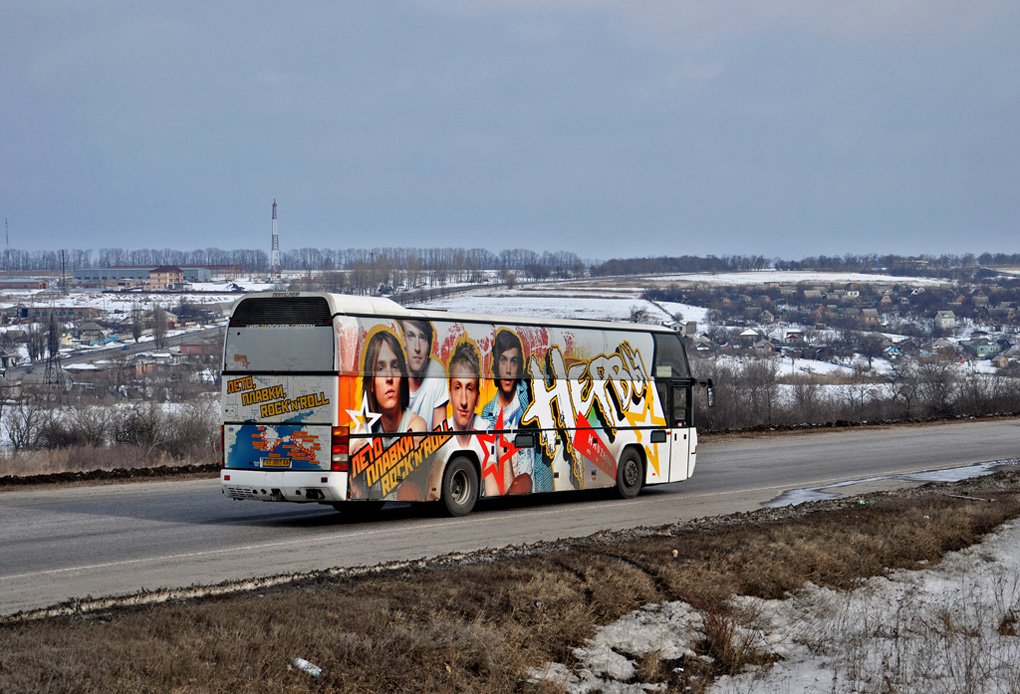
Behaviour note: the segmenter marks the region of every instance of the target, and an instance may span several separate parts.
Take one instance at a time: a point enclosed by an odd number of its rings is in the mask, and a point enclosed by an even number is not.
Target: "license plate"
[[[262,458],[262,467],[291,468],[291,459],[277,458]]]

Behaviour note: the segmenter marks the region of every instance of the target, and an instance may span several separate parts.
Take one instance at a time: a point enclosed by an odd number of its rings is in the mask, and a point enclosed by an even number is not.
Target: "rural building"
[[[117,267],[75,269],[74,278],[79,281],[100,283],[116,286],[125,286],[133,284],[153,283],[153,273],[166,274],[158,272],[164,268],[175,268],[180,274],[178,284],[211,281],[212,271],[209,267],[190,266],[186,267],[168,266],[115,266]],[[233,270],[234,266],[213,266],[217,267],[229,267]]]
[[[22,306],[17,307],[15,311],[16,318],[38,322],[48,321],[51,314],[56,314],[57,320],[65,322],[69,322],[86,319],[96,319],[102,317],[105,312],[101,309],[93,307],[73,306]]]
[[[222,350],[222,344],[220,340],[214,341],[202,341],[182,342],[180,345],[180,356],[199,355],[204,355],[215,356],[220,354]]]
[[[148,286],[154,290],[169,290],[182,288],[184,284],[184,278],[182,269],[175,266],[160,266],[153,269],[149,272]]]
[[[18,289],[29,290],[42,290],[49,289],[50,285],[49,281],[38,279],[0,279],[0,290],[14,290]]]
[[[964,340],[959,343],[965,349],[967,353],[979,359],[985,359],[993,356],[1001,351],[1000,345],[985,338],[978,338],[976,339]]]
[[[941,330],[953,330],[956,326],[956,318],[955,313],[951,310],[944,310],[940,311],[937,311],[935,318],[935,328]]]

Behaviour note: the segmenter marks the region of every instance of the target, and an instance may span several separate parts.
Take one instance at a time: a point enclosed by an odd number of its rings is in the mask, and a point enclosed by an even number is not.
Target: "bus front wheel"
[[[633,448],[627,448],[619,463],[617,471],[617,491],[622,498],[627,499],[636,497],[642,488],[644,469],[641,458]]]
[[[455,517],[466,516],[471,512],[478,498],[479,486],[478,474],[474,465],[468,460],[462,457],[452,459],[444,470],[441,498],[447,513]]]

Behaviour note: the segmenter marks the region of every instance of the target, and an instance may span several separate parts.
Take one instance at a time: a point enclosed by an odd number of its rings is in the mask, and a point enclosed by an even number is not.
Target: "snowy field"
[[[195,305],[216,305],[223,316],[228,313],[231,305],[243,294],[232,287],[239,286],[244,290],[259,291],[267,285],[220,283],[203,283],[194,286],[195,291],[180,293],[104,292],[96,290],[75,290],[65,294],[52,290],[4,290],[0,297],[0,310],[9,310],[19,306],[30,307],[59,307],[92,308],[102,310],[111,318],[126,321],[134,310],[149,311],[156,303],[172,313],[183,301]]]
[[[981,543],[950,554],[933,567],[915,571],[900,570],[869,579],[853,591],[836,591],[809,585],[784,600],[764,600],[743,596],[735,602],[754,618],[743,626],[742,636],[757,648],[775,653],[783,659],[768,668],[719,678],[708,691],[714,694],[773,694],[779,692],[818,694],[869,692],[1017,692],[1020,679],[1020,637],[1000,625],[1016,623],[1020,601],[1020,523],[1013,521],[986,536]],[[639,658],[656,651],[669,660],[694,655],[693,646],[704,637],[703,615],[684,602],[649,605],[599,629],[595,637],[574,652],[579,664],[572,670],[561,664],[549,664],[532,675],[559,684],[572,694],[638,694],[666,690],[661,683],[632,683]]]
[[[804,282],[833,283],[893,283],[917,285],[937,285],[939,281],[926,278],[865,274],[779,271],[716,274],[700,273],[617,278],[613,287],[591,286],[589,281],[548,282],[519,285],[513,289],[492,286],[465,294],[414,305],[421,308],[440,308],[451,311],[508,315],[623,321],[628,321],[634,308],[646,309],[651,320],[670,320],[679,312],[685,321],[694,320],[701,326],[705,321],[706,309],[680,304],[662,303],[655,305],[640,298],[641,293],[651,284],[675,281],[729,284],[758,284],[772,282],[794,284]],[[64,305],[99,308],[114,315],[127,315],[136,307],[149,308],[156,301],[170,311],[183,300],[195,304],[217,304],[227,308],[245,291],[261,291],[272,289],[272,284],[239,279],[231,282],[195,283],[192,292],[169,294],[152,294],[137,292],[70,291],[67,295],[51,290],[6,290],[0,297],[0,309],[23,305]]]

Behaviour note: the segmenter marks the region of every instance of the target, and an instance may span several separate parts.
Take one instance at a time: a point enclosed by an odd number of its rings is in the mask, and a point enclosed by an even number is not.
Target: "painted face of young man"
[[[419,378],[423,377],[426,368],[428,364],[429,352],[429,340],[425,332],[416,324],[407,322],[402,324],[405,348],[408,360],[408,368],[412,376]]]
[[[373,369],[373,388],[376,402],[381,412],[390,412],[400,409],[400,397],[401,377],[398,358],[388,343],[383,342],[379,349]]]
[[[479,377],[469,366],[461,362],[456,362],[451,366],[450,373],[449,394],[453,418],[453,426],[455,430],[464,431],[471,428],[479,395]]]
[[[506,350],[499,354],[498,362],[499,387],[505,398],[510,399],[514,391],[516,381],[519,377],[521,372],[521,357],[520,350],[515,347]]]

